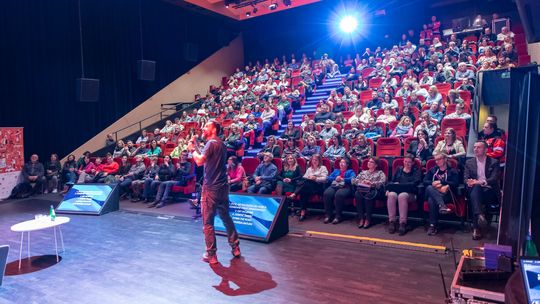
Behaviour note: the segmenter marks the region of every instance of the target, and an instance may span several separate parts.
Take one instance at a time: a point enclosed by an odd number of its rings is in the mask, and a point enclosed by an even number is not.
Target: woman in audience
[[[402,113],[398,115],[398,120],[400,120],[400,122],[403,117],[408,117],[411,121],[411,122],[414,126],[414,123],[416,119],[414,115],[410,110],[410,106],[409,105],[405,105],[402,110],[401,112]]]
[[[308,114],[304,114],[302,120],[302,122],[300,126],[302,130],[306,130],[305,129],[307,126],[310,120],[310,118]]]
[[[301,150],[301,155],[308,160],[315,154],[320,154],[321,147],[317,145],[317,140],[313,137],[309,137],[302,151]]]
[[[340,113],[336,113],[334,121],[334,124],[340,125],[342,129],[347,122],[347,121],[344,117],[343,112],[338,112]]]
[[[421,161],[424,166],[428,159],[432,158],[433,144],[428,135],[427,130],[420,130],[417,135],[417,139],[412,141],[409,146],[406,152],[413,155]]]
[[[275,190],[277,195],[282,195],[286,193],[294,193],[297,189],[298,181],[302,176],[300,171],[300,167],[298,166],[296,158],[292,155],[288,155],[283,163],[283,167],[280,173],[277,177],[278,182]]]
[[[396,100],[391,97],[393,96],[389,93],[387,93],[384,95],[384,99],[382,103],[382,108],[385,109],[389,108],[394,110],[397,111],[398,109],[398,104]]]
[[[288,155],[292,155],[293,157],[298,158],[302,156],[301,153],[300,149],[296,146],[296,143],[294,139],[290,138],[285,142],[285,146],[281,157],[285,160]]]
[[[330,159],[332,161],[345,157],[345,148],[344,148],[341,136],[337,134],[333,136],[329,142],[329,146],[328,147],[325,151],[323,155],[323,157]]]
[[[231,124],[230,126],[230,130],[228,135],[224,142],[225,145],[227,149],[227,155],[230,156],[235,155],[237,150],[241,148],[244,143],[242,139],[242,133],[239,127],[235,124]]]
[[[332,222],[332,224],[339,224],[342,220],[342,212],[346,198],[353,198],[353,191],[351,187],[351,182],[356,176],[354,171],[350,167],[350,160],[347,158],[342,158],[339,163],[339,168],[334,170],[328,177],[327,180],[331,185],[324,191],[323,198],[326,216],[324,220],[325,224]],[[335,208],[335,217],[334,214],[334,206]]]
[[[171,120],[167,120],[165,125],[160,131],[160,133],[167,133],[172,132],[174,127]]]
[[[146,154],[149,157],[154,156],[158,157],[161,155],[162,151],[157,142],[156,139],[153,139],[150,144],[150,146]]]
[[[45,194],[49,192],[53,193],[57,193],[59,184],[59,179],[61,171],[61,165],[58,159],[58,154],[51,154],[50,161],[46,163],[45,168],[45,175],[47,182],[44,192]]]
[[[428,201],[429,215],[429,225],[427,233],[429,236],[437,234],[437,228],[439,213],[446,214],[452,211],[450,210],[446,204],[452,202],[454,194],[456,193],[459,180],[458,172],[454,169],[449,167],[447,162],[447,158],[445,154],[436,154],[435,157],[436,166],[428,170],[423,180],[424,186],[426,187],[425,194]]]
[[[302,137],[305,142],[309,137],[319,138],[319,133],[317,129],[316,123],[312,120],[309,120],[309,121],[306,127],[304,130]]]
[[[391,111],[389,107],[385,108],[384,109],[383,114],[379,115],[377,118],[377,122],[383,122],[386,124],[388,124],[394,121],[396,121],[396,116],[391,114]]]
[[[173,150],[170,155],[171,158],[180,158],[182,151],[186,150],[187,148],[187,144],[186,139],[182,138],[179,138],[177,144],[177,145]]]
[[[77,179],[77,163],[73,154],[70,154],[67,158],[67,159],[63,166],[62,171],[64,183],[64,187],[62,193],[66,193],[72,185],[76,183]],[[88,158],[87,157],[89,163],[89,156]]]
[[[432,103],[436,103],[437,105],[441,105],[442,101],[442,96],[438,91],[437,87],[433,85],[434,86],[430,86],[427,97],[425,100],[425,104],[423,105],[431,105]]]
[[[398,124],[391,134],[390,137],[396,137],[402,139],[404,139],[412,136],[413,134],[413,125],[409,117],[407,116],[403,116]]]
[[[387,206],[389,219],[388,233],[393,234],[398,230],[400,237],[407,233],[407,224],[408,204],[416,201],[416,195],[418,191],[417,186],[422,182],[421,177],[421,171],[414,166],[414,155],[408,154],[403,158],[403,166],[397,168],[396,172],[393,176],[392,181],[386,187]],[[399,223],[397,220],[397,210],[399,210]]]
[[[295,127],[293,122],[292,120],[287,123],[287,126],[281,136],[282,139],[286,140],[289,138],[293,138],[294,140],[298,140],[300,137],[301,133],[299,129]]]
[[[123,155],[127,155],[125,148],[125,144],[123,140],[119,139],[121,140],[118,140],[113,152],[113,157],[116,158],[122,157]]]
[[[280,147],[277,143],[277,142],[276,138],[272,135],[271,135],[267,137],[267,143],[265,147],[258,153],[258,157],[262,160],[263,154],[267,152],[272,154],[274,158],[280,157],[281,155],[281,151]]]
[[[350,142],[356,138],[359,134],[363,134],[363,132],[358,120],[352,120],[354,121],[350,124],[350,128],[342,132],[344,138],[348,140]]]
[[[359,219],[358,228],[368,229],[371,225],[372,219],[372,212],[374,204],[374,201],[382,196],[382,189],[388,178],[380,168],[379,161],[376,157],[369,157],[367,165],[368,169],[361,171],[357,177],[352,182],[356,187],[355,197],[356,199],[356,205]]]
[[[239,160],[237,156],[230,156],[228,159],[227,173],[228,177],[228,181],[230,188],[230,192],[235,192],[243,189],[243,185],[244,179],[246,178],[246,174],[244,169]]]
[[[328,170],[322,163],[322,158],[320,154],[314,154],[311,159],[305,173],[303,177],[304,181],[302,185],[293,193],[288,198],[294,199],[298,195],[300,195],[301,210],[299,220],[302,221],[306,218],[307,207],[309,199],[314,195],[322,195],[327,178],[328,174]]]
[[[466,152],[463,144],[461,140],[457,139],[456,133],[453,128],[447,128],[444,132],[444,139],[439,142],[433,151],[433,155],[445,153],[448,158],[453,158],[458,159],[465,156]]]
[[[150,156],[150,165],[146,168],[142,177],[137,179],[133,180],[131,185],[132,191],[132,197],[131,202],[137,202],[143,199],[141,194],[145,185],[145,184],[148,179],[150,184],[152,180],[154,180],[157,174],[160,167],[156,164],[158,159],[157,156]]]
[[[371,146],[368,140],[364,134],[359,134],[356,139],[356,140],[352,142],[352,145],[346,155],[350,158],[357,158],[360,163],[365,159],[372,156],[372,152]]]
[[[479,66],[483,66],[486,62],[488,63],[490,67],[497,61],[497,57],[496,56],[493,52],[491,47],[488,47],[484,49],[484,53],[477,59],[476,65]]]

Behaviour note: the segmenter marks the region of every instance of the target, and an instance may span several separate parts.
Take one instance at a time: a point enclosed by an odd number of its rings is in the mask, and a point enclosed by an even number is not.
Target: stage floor
[[[225,237],[218,237],[218,256],[221,264],[211,267],[199,259],[204,249],[200,221],[188,218],[192,211],[183,204],[177,204],[154,210],[129,203],[122,203],[123,210],[98,217],[71,215],[71,221],[63,228],[66,250],[60,263],[33,273],[6,276],[0,291],[0,303],[320,303],[443,303],[444,296],[438,265],[442,265],[448,287],[454,271],[452,254],[435,254],[299,236],[303,230],[333,231],[337,233],[390,237],[381,223],[368,230],[360,230],[354,227],[352,221],[335,226],[322,224],[315,216],[303,223],[298,223],[295,217],[290,219],[292,234],[269,244],[241,240],[243,259],[232,259]],[[10,231],[10,226],[18,222],[30,219],[36,214],[48,212],[48,206],[59,202],[59,195],[45,195],[24,200],[0,202],[0,244],[9,244],[11,248],[7,263],[16,263],[18,259],[20,235]],[[46,230],[32,233],[32,256],[55,254],[52,233]],[[452,237],[455,244],[469,245],[470,234],[459,232],[450,233],[431,238],[432,242],[440,244]],[[404,237],[409,241],[429,241],[421,226]],[[172,209],[183,209],[182,214],[171,214]],[[403,237],[390,236],[403,241]]]

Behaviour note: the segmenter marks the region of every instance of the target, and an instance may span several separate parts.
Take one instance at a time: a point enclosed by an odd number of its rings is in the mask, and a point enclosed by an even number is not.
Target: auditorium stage
[[[335,226],[324,225],[314,218],[304,223],[296,223],[296,218],[291,218],[291,234],[270,244],[241,241],[243,259],[232,260],[224,237],[218,237],[218,254],[221,264],[213,268],[199,260],[203,250],[201,223],[184,216],[176,216],[149,213],[142,209],[136,212],[134,203],[127,211],[122,203],[123,210],[98,217],[71,215],[71,221],[63,228],[66,250],[60,263],[33,273],[7,276],[0,290],[0,303],[207,303],[438,303],[442,303],[444,296],[438,268],[438,263],[443,267],[448,287],[454,271],[452,254],[438,254],[372,246],[332,240],[302,237],[302,230],[315,229],[343,233],[389,237],[381,223],[369,230],[359,230],[348,222]],[[9,263],[17,263],[20,235],[9,231],[10,226],[18,222],[33,218],[34,214],[46,213],[50,204],[57,204],[60,196],[45,195],[24,200],[0,202],[0,218],[1,244],[10,244]],[[32,234],[32,256],[54,254],[52,233],[41,231]],[[443,241],[453,236],[456,244],[467,244],[471,234],[457,232],[435,237]],[[429,240],[420,226],[405,237],[410,241],[424,241]],[[159,209],[163,214],[175,205]]]

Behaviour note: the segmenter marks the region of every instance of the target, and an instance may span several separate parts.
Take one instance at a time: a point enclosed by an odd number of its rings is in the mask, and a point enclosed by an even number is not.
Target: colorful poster
[[[24,152],[23,127],[14,127],[12,128],[0,128],[0,199],[8,198],[11,193],[11,190],[17,185],[21,171],[24,165]]]

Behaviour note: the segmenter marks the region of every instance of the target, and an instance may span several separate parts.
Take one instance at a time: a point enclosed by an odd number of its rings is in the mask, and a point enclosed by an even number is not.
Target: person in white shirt
[[[508,27],[503,27],[501,30],[501,34],[500,32],[497,36],[497,40],[500,41],[504,41],[507,37],[514,38],[514,33],[509,30]]]
[[[327,179],[328,173],[328,169],[323,165],[322,160],[322,156],[319,154],[314,154],[309,162],[309,166],[306,171],[303,177],[304,179],[304,184],[296,190],[293,194],[289,195],[289,198],[293,199],[300,194],[301,210],[299,221],[303,221],[306,217],[306,212],[309,200],[312,196],[317,195],[321,195],[325,189],[325,184]]]

